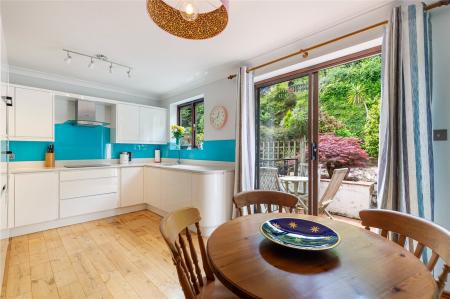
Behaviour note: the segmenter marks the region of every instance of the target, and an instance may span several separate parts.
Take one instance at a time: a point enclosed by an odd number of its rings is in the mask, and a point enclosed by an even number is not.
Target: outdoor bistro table
[[[223,284],[237,295],[244,298],[417,298],[432,298],[437,286],[431,274],[423,264],[411,253],[397,244],[369,231],[343,222],[306,215],[269,213],[270,214],[255,214],[236,218],[218,227],[209,238],[207,244],[207,255],[214,273]],[[259,230],[263,222],[276,217],[291,217],[312,220],[331,227],[340,235],[341,241],[335,248],[323,251],[304,251],[283,247],[265,239]]]
[[[298,196],[298,195],[302,194],[301,195],[305,194],[307,189],[308,177],[300,176],[283,176],[279,177],[280,181],[284,184],[285,190],[289,192],[290,188],[289,189],[289,184],[292,183],[294,188],[292,189],[294,194]],[[300,192],[299,187],[300,183],[302,183],[302,192]]]

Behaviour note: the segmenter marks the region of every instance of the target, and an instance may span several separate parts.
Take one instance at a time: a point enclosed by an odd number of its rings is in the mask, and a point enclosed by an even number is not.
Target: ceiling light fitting
[[[147,11],[150,17],[160,28],[173,35],[187,39],[198,40],[211,38],[219,34],[226,28],[228,21],[228,0],[210,0],[206,1],[192,0],[147,0]]]
[[[122,68],[127,69],[126,73],[129,78],[131,78],[131,75],[132,67],[109,60],[108,57],[102,54],[90,55],[70,50],[66,49],[63,49],[64,53],[65,51],[67,55],[64,61],[68,64],[70,64],[72,60],[72,56],[73,54],[85,57],[90,58],[90,61],[88,65],[88,68],[93,69],[94,67],[95,60],[107,63],[107,64],[109,64],[108,70],[109,68],[109,73],[112,73],[113,66],[121,67]]]

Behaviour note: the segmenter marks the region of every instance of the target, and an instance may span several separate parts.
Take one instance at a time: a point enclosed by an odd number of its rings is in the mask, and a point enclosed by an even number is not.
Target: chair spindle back
[[[201,288],[204,284],[203,277],[192,235],[188,227],[195,224],[198,246],[200,251],[202,268],[208,281],[213,281],[215,278],[207,260],[205,247],[199,225],[201,219],[199,211],[194,208],[184,208],[171,213],[162,219],[160,226],[160,230],[172,254],[172,257],[182,289],[186,298],[193,299],[200,293]]]
[[[284,212],[294,212],[298,202],[298,198],[292,194],[276,191],[256,190],[254,191],[242,192],[235,195],[233,199],[235,205],[239,212],[239,216],[243,216],[246,209],[248,215],[255,213],[260,213],[264,212],[263,209],[267,209],[269,213],[277,211],[281,213]]]
[[[450,235],[449,231],[431,222],[421,218],[406,214],[394,211],[378,209],[371,210],[362,210],[359,214],[362,221],[362,225],[369,231],[371,227],[380,229],[380,235],[395,242],[400,246],[405,247],[406,241],[408,239],[416,241],[417,245],[409,250],[419,259],[426,248],[428,248],[433,252],[426,265],[429,271],[433,270],[439,258],[443,260],[444,264],[443,269],[436,282],[437,282],[439,295],[443,292],[450,268]]]

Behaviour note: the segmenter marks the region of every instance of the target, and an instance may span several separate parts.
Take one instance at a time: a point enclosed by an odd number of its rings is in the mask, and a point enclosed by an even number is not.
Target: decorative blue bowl
[[[316,251],[331,249],[339,244],[340,240],[340,236],[332,229],[322,224],[312,221],[296,218],[274,218],[263,223],[260,228],[262,234],[268,239],[273,242],[284,246],[301,250]]]

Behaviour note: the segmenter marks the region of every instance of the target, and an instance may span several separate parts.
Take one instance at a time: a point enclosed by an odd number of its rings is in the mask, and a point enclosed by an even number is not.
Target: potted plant
[[[185,132],[185,128],[181,126],[174,124],[172,125],[171,126],[171,132],[172,136],[176,141],[176,145],[178,149],[180,145],[180,139],[184,136]]]

